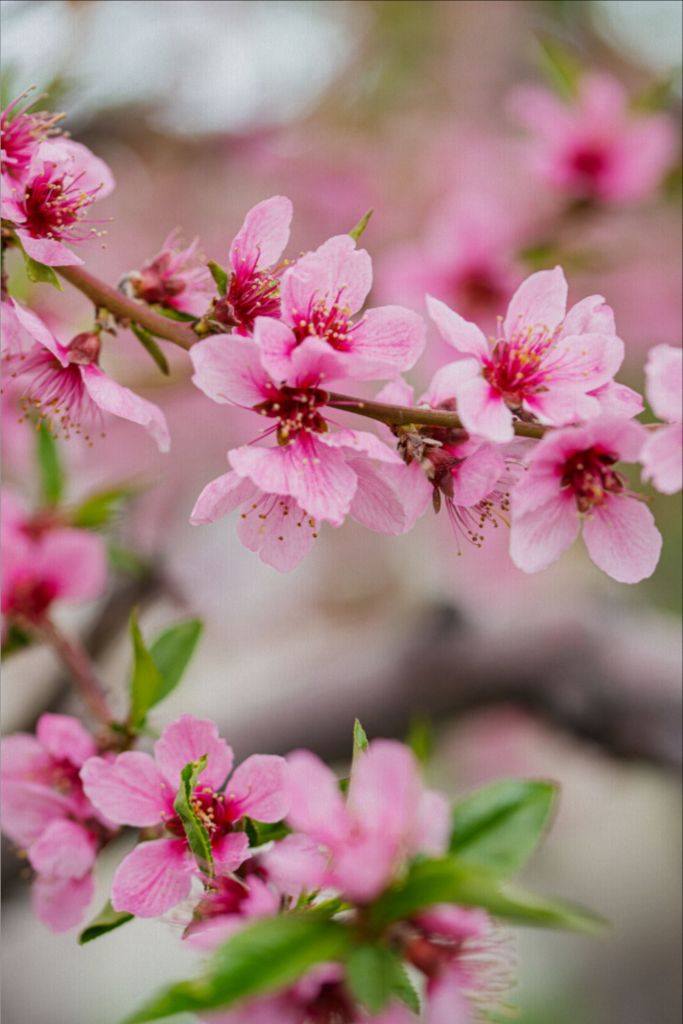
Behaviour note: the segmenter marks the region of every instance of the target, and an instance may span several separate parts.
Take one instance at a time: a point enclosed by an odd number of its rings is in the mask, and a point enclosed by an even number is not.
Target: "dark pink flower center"
[[[453,289],[456,299],[455,307],[468,319],[477,319],[478,315],[492,311],[495,312],[503,306],[507,296],[506,291],[501,285],[492,269],[484,266],[479,267],[473,266],[463,273],[459,274],[453,284]]]
[[[485,361],[484,376],[490,385],[497,390],[512,409],[519,409],[525,397],[547,390],[547,384],[544,362],[556,339],[557,330],[553,333],[541,325],[513,335],[511,340],[500,339],[496,343],[489,358]]]
[[[286,386],[278,387],[269,383],[268,388],[270,394],[266,400],[253,408],[262,415],[278,419],[277,434],[278,443],[284,445],[292,441],[303,432],[321,433],[327,431],[327,423],[319,411],[320,407],[326,404],[329,398],[328,393],[317,387],[305,387],[297,388]]]
[[[572,169],[589,183],[603,175],[608,168],[608,156],[605,150],[596,145],[587,145],[578,149],[572,154],[571,163]]]
[[[82,241],[88,232],[77,231],[77,226],[83,219],[83,213],[94,200],[100,187],[85,190],[79,180],[82,176],[71,177],[65,173],[60,174],[56,165],[46,162],[41,173],[32,178],[25,188],[23,199],[23,208],[25,219],[25,227],[33,237],[60,240]]]
[[[24,93],[12,102],[0,115],[0,133],[1,137],[0,164],[1,171],[13,178],[19,178],[28,166],[37,145],[49,136],[59,133],[56,124],[63,118],[63,114],[53,114],[44,111],[36,112],[29,112],[30,102],[24,109],[14,113],[16,106],[27,95]]]
[[[10,615],[20,616],[32,622],[39,622],[45,615],[52,603],[58,595],[58,589],[54,582],[48,579],[39,579],[27,574],[22,577],[13,581],[11,587],[3,598],[4,611]]]
[[[308,309],[294,313],[292,329],[297,345],[302,343],[306,338],[314,336],[324,340],[336,351],[349,351],[352,346],[352,334],[359,325],[351,322],[351,309],[342,303],[342,291],[340,291],[333,302],[329,305],[326,298],[311,299]]]
[[[171,265],[171,253],[162,253],[143,268],[138,275],[132,282],[133,291],[136,297],[150,304],[168,304],[169,300],[176,297],[186,290],[186,282],[181,274],[175,274]]]
[[[306,1008],[306,1022],[312,1024],[352,1024],[357,1018],[353,1005],[343,986],[338,983],[327,983],[321,987],[320,991],[313,1001]]]
[[[252,332],[255,319],[260,316],[274,318],[280,317],[280,277],[285,265],[263,270],[256,269],[257,256],[250,260],[242,260],[237,268],[231,273],[227,295],[215,301],[211,317],[226,327],[235,327],[238,334],[247,335]]]
[[[605,504],[610,496],[622,494],[625,489],[624,477],[612,468],[619,459],[615,454],[596,447],[577,453],[567,460],[562,471],[561,486],[573,490],[578,510],[583,513],[588,513],[594,508]]]
[[[191,805],[195,814],[204,826],[212,842],[220,838],[231,831],[234,823],[241,815],[238,807],[223,794],[219,794],[209,787],[199,785],[195,790],[191,799]],[[172,814],[164,823],[166,828],[170,833],[179,837],[185,837],[185,829],[179,816]]]
[[[67,366],[62,366],[58,359],[41,346],[36,345],[21,364],[21,375],[29,379],[20,403],[28,413],[36,413],[47,422],[53,430],[68,438],[73,434],[81,434],[85,429],[84,440],[90,441],[89,431],[95,426],[102,426],[102,414],[87,393],[79,366],[92,362],[93,347],[89,340],[73,350],[74,357]]]

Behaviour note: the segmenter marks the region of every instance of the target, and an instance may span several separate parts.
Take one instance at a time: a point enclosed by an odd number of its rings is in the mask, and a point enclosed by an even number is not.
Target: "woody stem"
[[[61,632],[51,620],[47,618],[40,622],[39,631],[41,637],[56,653],[68,671],[72,680],[93,716],[107,727],[115,720],[89,657],[85,651]]]

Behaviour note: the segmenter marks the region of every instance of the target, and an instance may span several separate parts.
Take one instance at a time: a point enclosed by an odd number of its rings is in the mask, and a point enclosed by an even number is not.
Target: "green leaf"
[[[90,921],[88,925],[79,934],[78,941],[81,945],[89,942],[121,926],[134,918],[134,915],[126,912],[117,912],[113,908],[109,900],[98,915]]]
[[[135,578],[140,578],[148,574],[150,570],[150,563],[133,550],[124,546],[109,541],[107,545],[108,558],[111,567],[120,572]]]
[[[194,981],[184,981],[171,986],[127,1020],[126,1024],[143,1024],[182,1012],[229,1007],[239,1001],[259,994],[272,992],[293,984],[316,964],[342,960],[348,954],[353,942],[351,931],[340,923],[321,919],[313,913],[291,913],[255,922],[230,938],[216,953],[205,976]]]
[[[502,876],[509,877],[523,867],[534,851],[547,830],[557,795],[557,786],[551,782],[534,780],[503,780],[484,787],[456,804],[453,811],[453,827],[449,850],[463,862],[486,868]]]
[[[366,943],[355,947],[351,952],[346,963],[346,980],[353,995],[369,1012],[375,1014],[382,1011],[395,993],[397,986],[404,988],[407,978],[401,962],[393,951],[383,945]]]
[[[395,997],[401,1001],[415,1014],[419,1016],[421,1009],[420,998],[403,964],[397,960],[397,972],[394,978],[392,993]]]
[[[226,270],[213,260],[209,260],[207,265],[218,289],[220,295],[224,297],[227,293],[228,290],[229,276]]]
[[[367,735],[360,721],[357,718],[354,722],[353,733],[353,760],[355,763],[356,759],[367,751],[369,744]]]
[[[195,323],[198,318],[194,315],[177,310],[171,307],[158,304],[154,304],[151,309],[170,320],[185,323]]]
[[[97,529],[109,525],[119,510],[121,505],[136,493],[138,489],[132,486],[120,486],[98,492],[91,495],[82,502],[73,510],[70,519],[72,525],[80,528],[91,529]]]
[[[170,368],[165,355],[159,346],[152,334],[143,327],[138,324],[131,322],[130,328],[162,373],[167,376],[170,374]]]
[[[152,656],[146,645],[139,627],[137,609],[132,610],[129,625],[133,651],[133,667],[130,685],[131,702],[130,713],[130,724],[135,729],[141,727],[144,723],[147,712],[156,701],[163,684],[162,677]]]
[[[203,755],[198,761],[188,763],[182,770],[180,786],[174,802],[174,809],[180,818],[191,850],[200,869],[206,876],[213,877],[214,873],[214,866],[212,850],[209,835],[203,823],[197,814],[192,803],[192,797],[200,776],[207,764],[207,755]]]
[[[354,239],[354,241],[358,242],[365,231],[372,216],[374,211],[371,207],[363,216],[349,233],[350,237]]]
[[[439,859],[421,861],[413,865],[404,881],[385,892],[372,908],[371,919],[374,924],[383,926],[397,920],[413,916],[424,908],[441,903],[451,903],[466,906],[481,907],[497,917],[521,924],[593,933],[604,930],[605,921],[591,912],[569,903],[544,898],[507,883],[496,874],[464,864],[453,856]]]
[[[262,846],[270,842],[278,841],[291,834],[291,829],[282,821],[275,823],[267,823],[257,822],[249,818],[245,818],[245,829],[249,836],[250,842],[250,846],[255,847]]]
[[[419,762],[423,765],[427,765],[431,759],[434,747],[434,732],[433,725],[428,716],[418,715],[413,718],[410,725],[407,740],[408,745]]]
[[[42,422],[37,425],[36,434],[36,454],[39,472],[41,497],[43,502],[52,506],[58,505],[62,496],[64,488],[64,476],[57,443],[46,423]]]
[[[27,276],[32,283],[47,283],[63,292],[63,287],[56,273],[53,268],[37,261],[27,254],[20,242],[19,243],[23,257]]]
[[[31,635],[15,624],[10,624],[7,629],[5,640],[2,644],[1,653],[3,658],[8,657],[30,646],[33,642]]]
[[[556,39],[546,35],[538,34],[537,39],[540,48],[541,66],[550,84],[566,99],[572,99],[576,94],[579,80],[583,72],[583,65],[576,55],[568,48]]]
[[[167,628],[155,639],[150,648],[150,653],[161,678],[161,685],[152,703],[156,704],[170,694],[180,681],[192,657],[203,630],[203,623],[197,619],[189,619]]]

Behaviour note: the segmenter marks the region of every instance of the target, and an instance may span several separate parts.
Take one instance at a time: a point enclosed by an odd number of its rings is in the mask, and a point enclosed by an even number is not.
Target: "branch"
[[[92,715],[108,728],[112,724],[114,717],[98,679],[92,662],[86,651],[77,643],[71,640],[58,629],[50,619],[45,619],[40,625],[38,632],[44,641],[53,649],[69,672],[69,676]]]
[[[156,336],[187,350],[199,339],[190,325],[174,321],[125,296],[121,292],[98,279],[80,266],[66,266],[55,268],[62,277],[88,297],[99,308],[107,308],[118,320],[136,322]]]
[[[389,425],[402,426],[417,425],[434,426],[455,429],[464,429],[460,418],[455,412],[424,407],[409,407],[356,398],[331,392],[328,404],[338,409],[374,419]],[[547,429],[541,425],[515,421],[513,425],[515,434],[524,437],[539,439],[543,437]]]

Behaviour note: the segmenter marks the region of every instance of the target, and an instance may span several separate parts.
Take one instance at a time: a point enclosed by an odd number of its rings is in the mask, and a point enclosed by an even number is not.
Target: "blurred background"
[[[252,437],[250,420],[208,401],[191,385],[188,360],[169,350],[173,373],[164,379],[132,336],[121,331],[105,357],[115,375],[164,406],[172,432],[172,454],[161,457],[140,431],[117,420],[94,449],[64,444],[72,497],[121,481],[134,481],[140,492],[118,526],[111,591],[97,608],[65,618],[69,628],[81,630],[115,696],[129,665],[124,626],[131,606],[141,605],[143,628],[154,629],[190,611],[206,619],[205,638],[183,685],[156,714],[159,727],[182,711],[214,717],[238,755],[308,746],[335,763],[347,757],[355,715],[371,736],[432,733],[431,780],[454,794],[504,774],[558,779],[564,792],[555,828],[528,875],[532,884],[591,905],[614,922],[613,933],[602,941],[520,931],[519,1020],[524,1024],[671,1024],[680,1021],[680,846],[681,498],[652,498],[666,547],[655,577],[630,589],[608,581],[578,548],[541,576],[527,577],[506,557],[506,530],[491,531],[482,550],[463,549],[445,520],[427,516],[411,534],[394,540],[353,527],[325,529],[312,554],[295,572],[281,577],[238,544],[233,521],[191,528],[188,515],[202,486],[225,470],[226,450]],[[421,307],[425,284],[468,317],[485,323],[504,311],[511,291],[528,271],[562,262],[570,280],[570,299],[601,291],[613,308],[628,354],[621,380],[643,390],[643,362],[652,344],[681,344],[680,170],[673,158],[658,188],[637,203],[607,206],[573,203],[539,183],[530,170],[527,139],[510,114],[509,96],[523,83],[558,88],[579,67],[616,75],[641,110],[657,111],[679,124],[681,100],[681,5],[675,0],[454,0],[327,0],[174,0],[4,0],[2,40],[5,100],[33,83],[49,92],[51,108],[67,112],[69,131],[111,164],[119,187],[102,205],[108,236],[85,254],[87,267],[113,283],[155,254],[175,226],[221,263],[248,207],[271,194],[288,194],[296,205],[290,256],[350,229],[369,207],[375,211],[363,241],[375,259],[374,299]],[[27,882],[13,850],[4,853],[4,1024],[113,1024],[158,985],[195,969],[175,922],[137,922],[86,947],[46,931],[30,914]],[[74,710],[57,666],[45,650],[22,652],[6,664],[2,701],[4,732],[29,728],[42,709]],[[17,272],[11,285],[66,337],[88,326],[89,305],[79,293],[29,288]],[[32,477],[32,432],[17,420],[10,389],[3,399],[5,478],[26,490]],[[99,874],[101,903],[128,839],[107,850]],[[425,384],[442,355],[434,338],[412,381]]]

